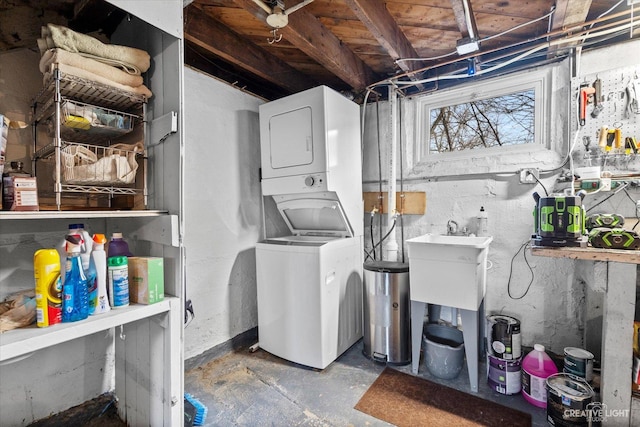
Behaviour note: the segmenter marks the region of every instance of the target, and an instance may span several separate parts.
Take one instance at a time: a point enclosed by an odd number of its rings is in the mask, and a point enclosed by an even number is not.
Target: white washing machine
[[[256,247],[258,321],[259,346],[270,353],[290,361],[322,370],[363,336],[362,306],[363,302],[362,266],[363,262],[363,219],[359,106],[328,87],[321,86],[260,106],[260,126],[263,196],[273,198],[279,214],[289,229],[290,235],[268,237]]]
[[[289,236],[258,243],[256,250],[258,293],[258,317],[259,347],[281,358],[313,368],[324,369],[363,336],[362,311],[363,298],[361,273],[362,265],[362,244],[357,238],[334,238]]]

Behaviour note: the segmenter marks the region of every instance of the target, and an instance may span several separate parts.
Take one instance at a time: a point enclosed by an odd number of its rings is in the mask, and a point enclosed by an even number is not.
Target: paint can
[[[589,384],[582,378],[571,374],[563,373],[559,373],[549,376],[546,381],[547,389],[547,420],[550,425],[558,427],[587,427],[592,425],[593,415],[599,413],[598,408],[593,406],[598,404],[594,400],[595,393]]]
[[[566,347],[564,350],[564,372],[586,379],[586,381],[590,383],[593,379],[593,367],[594,355],[590,352],[580,348],[570,347]]]
[[[640,357],[634,355],[633,361],[632,386],[632,391],[636,392],[640,391]]]
[[[486,330],[487,342],[487,350],[488,354],[494,357],[505,360],[515,360],[520,359],[522,354],[520,328],[520,321],[510,316],[498,315],[489,315],[487,318],[487,326]]]
[[[494,356],[488,355],[487,368],[488,384],[491,389],[499,393],[507,395],[519,394],[521,390],[521,364],[522,358],[514,360],[508,360],[500,359]]]

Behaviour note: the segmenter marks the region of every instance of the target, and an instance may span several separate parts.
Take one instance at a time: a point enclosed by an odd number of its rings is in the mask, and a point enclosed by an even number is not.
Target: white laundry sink
[[[407,240],[409,261],[410,279],[410,294],[411,300],[470,310],[477,310],[484,297],[486,289],[486,271],[488,248],[494,237],[457,236],[451,235],[426,234],[421,236]]]

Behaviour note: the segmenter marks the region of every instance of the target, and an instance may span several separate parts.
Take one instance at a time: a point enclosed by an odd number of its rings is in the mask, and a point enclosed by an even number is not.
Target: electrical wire
[[[520,24],[497,34],[485,37],[479,40],[482,42],[490,40],[504,35],[539,21],[551,16],[554,14],[556,9],[554,4],[550,12],[540,17],[524,23]]]
[[[525,241],[511,259],[510,268],[507,286],[508,295],[511,299],[515,300],[519,300],[525,297],[528,293],[533,283],[535,275],[531,266],[526,256],[526,249],[529,244],[529,241]],[[513,271],[513,265],[514,261],[517,256],[524,248],[523,255],[525,262],[531,273],[531,279],[525,291],[522,295],[518,297],[514,297],[511,293],[510,287]]]
[[[540,17],[513,27],[502,32],[479,39],[479,42],[483,42],[499,37],[544,19],[551,16],[555,11],[555,5],[550,12]],[[436,60],[452,56],[457,54],[457,50],[441,55],[433,57],[404,58],[397,59],[394,63],[413,61],[418,61],[423,62]]]
[[[545,42],[519,55],[491,68],[484,68],[472,75],[466,74],[451,74],[424,79],[404,81],[402,80],[387,79],[369,86],[369,88],[381,85],[386,85],[393,83],[399,85],[410,86],[432,82],[440,80],[448,80],[463,79],[471,77],[490,73],[527,57],[534,53],[549,47],[575,42],[606,35],[622,30],[631,29],[636,26],[640,25],[640,23],[631,22],[614,27],[592,33],[587,32],[586,34],[561,39],[557,39]]]
[[[549,196],[549,194],[546,188],[542,182],[536,176],[532,174],[530,174],[538,183],[543,189],[545,193],[546,196]]]
[[[621,191],[626,190],[624,189],[628,186],[628,182],[622,185],[622,186],[612,193],[608,195],[608,196],[586,210],[586,212],[588,212],[607,201],[616,195]],[[597,192],[593,192],[591,193],[586,193],[589,194],[587,195],[596,193]]]
[[[627,196],[634,204],[636,209],[635,210],[635,214],[636,218],[640,218],[640,200],[637,200],[633,199],[625,187],[624,191]],[[635,230],[636,228],[640,224],[640,220],[638,220],[631,230]]]

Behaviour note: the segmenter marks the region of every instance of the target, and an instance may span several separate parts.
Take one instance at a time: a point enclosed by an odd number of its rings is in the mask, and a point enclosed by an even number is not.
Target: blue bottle
[[[88,318],[88,294],[87,281],[82,264],[81,253],[82,238],[77,235],[68,235],[66,238],[66,253],[67,251],[65,282],[63,286],[62,318],[62,322],[72,322]]]

